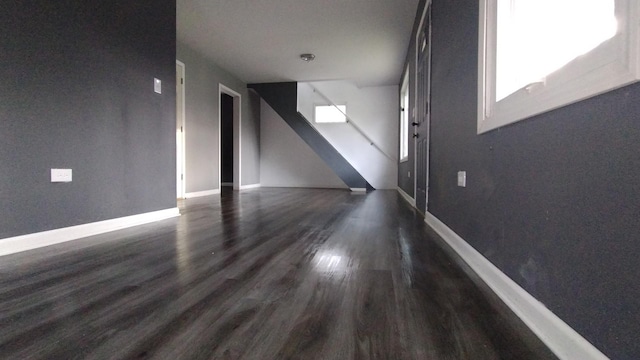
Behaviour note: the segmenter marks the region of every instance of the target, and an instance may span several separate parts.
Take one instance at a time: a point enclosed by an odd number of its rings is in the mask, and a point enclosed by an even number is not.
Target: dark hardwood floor
[[[338,190],[264,188],[240,193],[225,191],[222,195],[188,200],[181,204],[181,217],[0,258],[0,357],[4,359],[460,359],[554,359],[553,355],[505,308],[480,285],[475,284],[428,229],[422,220],[394,191],[375,191],[364,196]]]

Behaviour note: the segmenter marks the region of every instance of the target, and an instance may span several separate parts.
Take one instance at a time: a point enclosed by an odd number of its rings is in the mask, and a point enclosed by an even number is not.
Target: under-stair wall
[[[398,182],[398,162],[399,98],[397,85],[373,86],[361,87],[350,81],[340,80],[336,81],[298,82],[298,111],[309,120],[312,126],[339,151],[346,160],[376,189],[396,189]],[[316,105],[344,105],[346,109],[347,123],[320,123],[315,121],[314,114]]]
[[[283,82],[279,83],[249,84],[248,87],[256,91],[278,114],[309,146],[336,174],[347,186],[353,190],[359,190],[372,189],[371,185],[364,178],[320,133],[310,124],[308,120],[297,111],[297,82]]]

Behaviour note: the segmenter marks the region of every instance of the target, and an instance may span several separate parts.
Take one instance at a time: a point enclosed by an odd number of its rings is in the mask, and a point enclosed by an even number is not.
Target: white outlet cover
[[[161,94],[161,80],[154,78],[154,90],[156,93]]]
[[[459,171],[457,175],[457,183],[459,187],[466,187],[466,171]]]
[[[51,182],[72,182],[72,169],[51,169]]]

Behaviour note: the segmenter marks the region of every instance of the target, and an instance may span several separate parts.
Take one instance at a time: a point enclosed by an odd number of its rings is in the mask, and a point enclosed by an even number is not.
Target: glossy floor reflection
[[[260,189],[240,193],[225,191],[222,195],[188,200],[181,204],[182,217],[0,258],[0,357],[8,359],[457,359],[554,359],[553,355],[500,303],[471,281],[441,248],[422,220],[394,191],[376,191],[367,195],[355,195],[339,190],[295,189]]]

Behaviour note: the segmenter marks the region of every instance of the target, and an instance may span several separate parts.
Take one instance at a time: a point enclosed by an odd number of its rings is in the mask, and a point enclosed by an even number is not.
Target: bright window
[[[638,80],[638,5],[636,0],[481,0],[479,51],[478,132],[482,133],[601,93]]]
[[[342,123],[346,122],[346,105],[316,105],[314,115],[316,123]]]
[[[409,97],[408,82],[408,78],[409,77],[405,76],[401,92],[401,100],[400,127],[400,161],[408,161],[408,152],[409,146],[408,142],[409,128]]]

